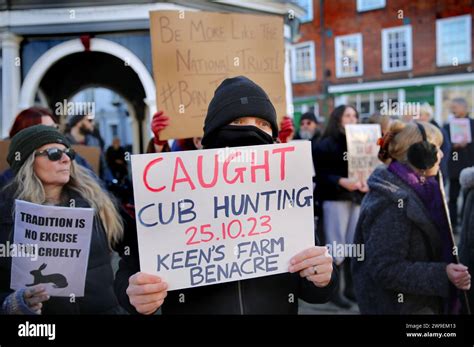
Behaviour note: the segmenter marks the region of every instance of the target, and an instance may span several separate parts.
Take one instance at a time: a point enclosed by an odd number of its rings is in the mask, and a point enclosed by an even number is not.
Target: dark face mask
[[[205,147],[207,149],[214,148],[233,147],[246,146],[270,144],[274,143],[272,136],[260,129],[254,126],[227,125],[218,130],[209,138]]]
[[[80,134],[85,135],[93,134],[92,133],[92,131],[83,125],[81,125],[79,129]]]

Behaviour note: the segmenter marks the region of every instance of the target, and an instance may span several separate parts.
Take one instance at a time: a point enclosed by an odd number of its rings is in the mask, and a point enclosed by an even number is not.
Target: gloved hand
[[[278,137],[279,137],[281,143],[285,143],[292,139],[294,132],[294,128],[292,118],[288,117],[290,116],[285,116],[282,120],[280,125],[280,129]]]
[[[158,111],[158,112],[154,114],[151,125],[151,128],[154,135],[154,143],[157,145],[163,146],[168,141],[164,140],[160,140],[160,132],[164,129],[169,125],[169,117],[166,116],[163,112],[164,111]]]

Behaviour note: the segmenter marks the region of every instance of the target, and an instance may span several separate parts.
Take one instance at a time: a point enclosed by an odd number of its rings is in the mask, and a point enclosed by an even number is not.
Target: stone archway
[[[149,71],[137,56],[127,48],[111,41],[97,38],[91,38],[90,51],[85,51],[80,39],[70,40],[53,47],[41,56],[33,65],[24,79],[20,93],[20,108],[26,108],[33,105],[36,93],[40,88],[47,98],[49,106],[53,109],[54,103],[68,98],[87,85],[92,86],[103,86],[115,91],[124,96],[134,109],[135,117],[133,118],[134,152],[143,151],[145,142],[149,135],[149,127],[151,116],[156,110],[155,97],[155,86]]]

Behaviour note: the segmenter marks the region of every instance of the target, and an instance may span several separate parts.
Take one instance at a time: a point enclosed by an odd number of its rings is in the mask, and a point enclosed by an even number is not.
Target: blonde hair
[[[421,104],[419,111],[419,115],[424,114],[422,113],[428,114],[430,120],[433,116],[433,110],[430,104],[426,102],[425,103]]]
[[[72,161],[71,162],[70,178],[64,187],[77,193],[88,202],[88,203],[98,214],[105,230],[110,247],[118,243],[121,239],[123,235],[123,222],[113,201],[111,196],[101,188],[97,182],[86,169]],[[33,153],[21,167],[12,183],[16,186],[15,198],[38,204],[43,204],[47,201],[43,185],[41,181],[34,172],[34,163],[35,157]]]
[[[388,153],[390,157],[400,162],[407,163],[407,153],[410,146],[415,143],[421,142],[423,138],[416,123],[412,122],[407,123],[399,120],[395,120],[390,124],[389,133],[391,133],[391,139],[388,145]],[[426,133],[427,141],[439,147],[443,144],[443,136],[440,130],[435,126],[426,122],[418,122],[424,129]]]

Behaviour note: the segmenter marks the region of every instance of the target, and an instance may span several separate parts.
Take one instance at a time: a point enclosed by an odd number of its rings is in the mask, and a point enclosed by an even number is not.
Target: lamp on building
[[[298,42],[301,38],[300,28],[301,20],[294,16],[285,16],[285,24],[289,26],[291,31],[291,38],[293,43],[294,43]]]

